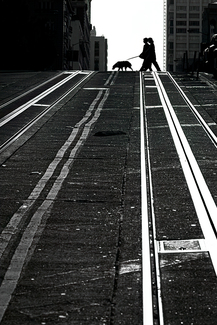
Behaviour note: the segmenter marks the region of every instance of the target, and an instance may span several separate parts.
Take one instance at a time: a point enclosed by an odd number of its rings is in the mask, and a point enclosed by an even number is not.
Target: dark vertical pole
[[[186,64],[187,72],[189,70],[188,57],[188,51],[186,51]]]
[[[185,69],[185,63],[186,57],[186,53],[184,53],[183,56],[183,72]]]

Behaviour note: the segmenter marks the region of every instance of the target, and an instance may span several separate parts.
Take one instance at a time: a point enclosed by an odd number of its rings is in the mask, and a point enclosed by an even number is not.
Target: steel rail
[[[217,240],[216,236],[217,232],[217,207],[214,201],[191,149],[180,124],[171,103],[161,80],[157,72],[153,72],[153,74],[157,88],[163,107],[164,111],[174,142],[186,180],[199,221],[202,229],[206,244],[206,247],[209,252],[216,275],[217,275],[217,253],[216,255]]]
[[[213,90],[217,90],[217,84],[208,78],[208,77],[206,76],[210,74],[204,72],[200,72],[200,79],[207,83],[207,84],[213,88]]]
[[[61,86],[66,83],[73,78],[78,74],[79,74],[79,71],[78,71],[71,73],[69,76],[64,79],[60,81],[56,84],[47,89],[24,104],[20,106],[16,109],[4,117],[0,120],[0,127],[1,127],[29,108],[31,106],[35,104],[42,99],[52,92],[59,88]]]
[[[152,284],[151,267],[150,244],[150,236],[149,229],[148,210],[147,187],[146,162],[145,152],[144,117],[144,87],[142,78],[142,74],[140,71],[140,121],[141,143],[141,206],[142,228],[142,278],[143,300],[143,325],[153,325],[153,305]]]
[[[81,83],[91,75],[95,72],[90,72],[87,74],[86,72],[84,77],[79,81],[72,87],[64,93],[55,101],[50,105],[44,107],[46,108],[36,116],[17,132],[7,140],[1,145],[0,146],[0,154],[5,150],[12,144],[28,130],[39,120],[46,114],[57,104],[62,100],[71,92],[77,88]],[[18,114],[15,113],[15,118]],[[40,97],[40,94],[39,96],[36,97]],[[42,99],[44,97],[43,95]],[[37,102],[39,100],[38,98]],[[69,79],[70,80],[72,77]]]
[[[157,287],[157,292],[155,293],[157,297],[157,304],[156,308],[158,311],[158,317],[159,325],[163,325],[164,323],[163,310],[162,300],[161,287],[161,279],[159,263],[158,248],[158,243],[156,237],[156,220],[155,216],[154,199],[153,183],[152,179],[151,164],[150,143],[148,131],[148,124],[147,109],[150,107],[145,104],[145,97],[144,99],[144,116],[145,124],[144,122],[145,127],[146,143],[147,167],[148,184],[149,188],[150,204],[150,216],[152,224],[153,242],[154,259],[155,267],[155,276]]]
[[[170,79],[182,97],[197,119],[202,126],[209,137],[216,147],[217,147],[217,137],[213,132],[205,121],[194,106],[188,98],[184,92],[172,76],[168,71],[167,74]]]
[[[38,85],[23,93],[14,98],[10,99],[11,100],[7,101],[0,105],[0,109],[3,108],[8,105],[20,99],[34,91],[50,82],[55,79],[59,77],[64,74],[67,74],[67,72],[61,72],[59,73],[53,77],[45,81]]]

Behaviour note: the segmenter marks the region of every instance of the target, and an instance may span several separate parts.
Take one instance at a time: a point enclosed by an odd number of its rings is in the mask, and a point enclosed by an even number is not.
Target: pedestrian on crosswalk
[[[143,40],[144,44],[142,53],[138,56],[142,59],[143,59],[143,63],[141,68],[140,71],[147,71],[149,69],[151,71],[152,71],[151,66],[151,58],[150,53],[151,55],[150,48],[150,44],[148,42],[148,38],[144,38]]]
[[[149,52],[151,64],[153,64],[157,70],[157,71],[161,71],[161,70],[156,60],[156,58],[155,47],[154,42],[152,38],[148,38],[148,42],[150,46],[149,48]]]

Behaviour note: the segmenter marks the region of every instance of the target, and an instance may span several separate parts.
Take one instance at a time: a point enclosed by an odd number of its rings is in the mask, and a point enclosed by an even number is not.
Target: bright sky
[[[132,57],[139,55],[142,51],[144,37],[152,37],[155,44],[157,59],[161,69],[163,69],[163,0],[136,0],[132,1],[120,0],[92,0],[91,5],[91,24],[96,27],[97,36],[104,36],[108,41],[108,70],[112,70],[112,66],[118,61],[124,61]],[[142,64],[142,60],[139,58],[130,60],[133,70],[139,70]]]

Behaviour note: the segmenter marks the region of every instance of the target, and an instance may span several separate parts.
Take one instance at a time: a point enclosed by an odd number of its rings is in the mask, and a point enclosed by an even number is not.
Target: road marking
[[[108,88],[96,88],[92,87],[94,88],[82,88],[85,90],[106,90]]]
[[[73,164],[77,152],[86,140],[93,125],[96,122],[100,115],[105,102],[109,95],[110,90],[108,88],[104,93],[104,95],[90,120],[90,114],[93,110],[102,96],[104,91],[100,91],[83,118],[80,122],[76,124],[75,128],[69,138],[58,152],[54,160],[50,165],[42,178],[31,194],[28,200],[21,207],[19,212],[12,217],[13,221],[9,223],[14,227],[30,207],[35,201],[50,178],[59,163],[63,157],[63,155],[72,142],[75,137],[75,132],[77,135],[78,129],[77,125],[80,127],[84,124],[83,130],[81,135],[71,152],[69,157],[63,166],[59,175],[48,194],[46,198],[34,214],[24,232],[17,248],[13,256],[0,288],[0,321],[1,321],[7,308],[18,282],[29,249],[45,214],[52,206]],[[10,230],[7,240],[11,238],[13,234],[13,230],[12,233],[10,225],[7,229]],[[5,235],[7,235],[7,231],[6,229]],[[30,203],[32,199],[33,203]]]
[[[162,108],[162,105],[154,105],[152,106],[145,106],[147,110],[148,109],[161,108]]]
[[[201,127],[201,124],[197,123],[199,124],[182,124],[181,122],[181,126],[184,127]]]
[[[36,103],[31,106],[34,106],[45,107],[49,107],[51,105],[44,104],[40,104]]]
[[[163,105],[164,112],[168,122],[173,139],[178,155],[192,199],[206,242],[207,249],[209,250],[212,262],[216,274],[217,276],[217,253],[216,255],[217,239],[210,222],[210,218],[212,220],[212,224],[217,232],[217,208],[199,167],[187,140],[177,117],[163,85],[159,77],[156,72],[153,72],[155,80],[158,85],[158,90],[161,101]]]
[[[70,73],[69,76],[59,82],[53,86],[47,89],[46,90],[27,102],[16,109],[4,117],[0,120],[0,127],[1,127],[13,119],[20,114],[26,110],[31,106],[34,105],[43,98],[60,87],[64,84],[66,83],[77,75],[80,74],[82,74],[82,72],[76,71],[77,72]]]
[[[166,73],[168,74],[168,76],[176,88],[177,89],[184,100],[190,108],[196,117],[203,127],[209,137],[216,147],[217,147],[217,137],[212,130],[211,130],[206,122],[200,114],[195,108],[194,106],[185,94],[183,90],[180,88],[178,84],[174,79],[170,73]]]
[[[153,248],[155,252],[155,256],[153,258],[155,261],[155,265],[157,288],[158,309],[159,323],[159,324],[163,325],[164,322],[163,317],[162,297],[161,292],[161,281],[159,265],[159,260],[157,252],[158,250],[156,238],[156,225],[154,209],[153,184],[152,186],[152,182],[151,168],[150,159],[150,147],[148,131],[147,110],[151,106],[146,106],[145,101],[145,95],[144,98],[144,106],[145,104],[144,119],[145,123],[144,123],[146,139],[147,165],[147,169],[149,184],[149,191],[150,201],[149,203],[150,207],[150,211],[151,212],[147,211],[147,216],[149,212],[152,223],[153,238]],[[162,104],[158,107],[162,108]],[[168,125],[164,126],[168,128]],[[147,321],[147,325],[150,324]],[[146,226],[149,227],[149,225]]]
[[[187,239],[185,240],[163,240],[158,242],[158,252],[161,253],[189,253],[207,251],[206,245],[204,239]]]
[[[119,71],[117,71],[114,76],[110,84],[111,86],[114,85],[119,73]]]
[[[194,104],[194,107],[213,107],[217,105],[215,104],[204,104],[204,102],[201,106],[201,104]]]
[[[143,302],[143,325],[148,325],[153,324],[153,310],[152,287],[151,267],[150,252],[150,241],[149,226],[148,215],[147,188],[146,163],[145,150],[145,139],[144,132],[145,128],[144,121],[144,103],[143,98],[144,92],[142,76],[142,73],[140,73],[140,121],[141,143],[141,205],[142,227],[142,274]]]
[[[197,86],[199,85],[193,86],[186,86],[188,85],[184,86],[184,88],[189,89],[195,89],[193,88],[197,89],[200,88],[205,89],[209,89],[210,88],[209,85],[205,86]]]
[[[107,86],[109,84],[115,73],[115,71],[113,71],[110,75],[106,82],[105,81],[104,86]]]
[[[66,72],[62,72],[60,73],[59,73],[53,77],[40,84],[33,88],[32,88],[24,93],[23,93],[20,95],[8,101],[1,105],[0,104],[0,109],[6,106],[23,97],[37,89],[42,86],[45,85],[51,81],[55,79],[64,74],[68,74]]]
[[[52,176],[58,165],[61,161],[69,147],[71,145],[83,124],[88,120],[92,112],[103,93],[104,92],[100,91],[90,106],[81,120],[76,124],[67,140],[59,150],[56,155],[54,159],[50,164],[42,177],[37,184],[28,198],[13,216],[6,227],[2,232],[0,236],[0,243],[1,241],[0,250],[0,259],[4,252],[11,238],[16,232],[18,228],[19,224],[24,216],[30,209],[38,198],[41,193],[49,180]]]
[[[137,272],[140,272],[141,271],[141,267],[140,260],[138,259],[135,260],[123,261],[120,266],[119,273],[120,275],[125,274]]]

